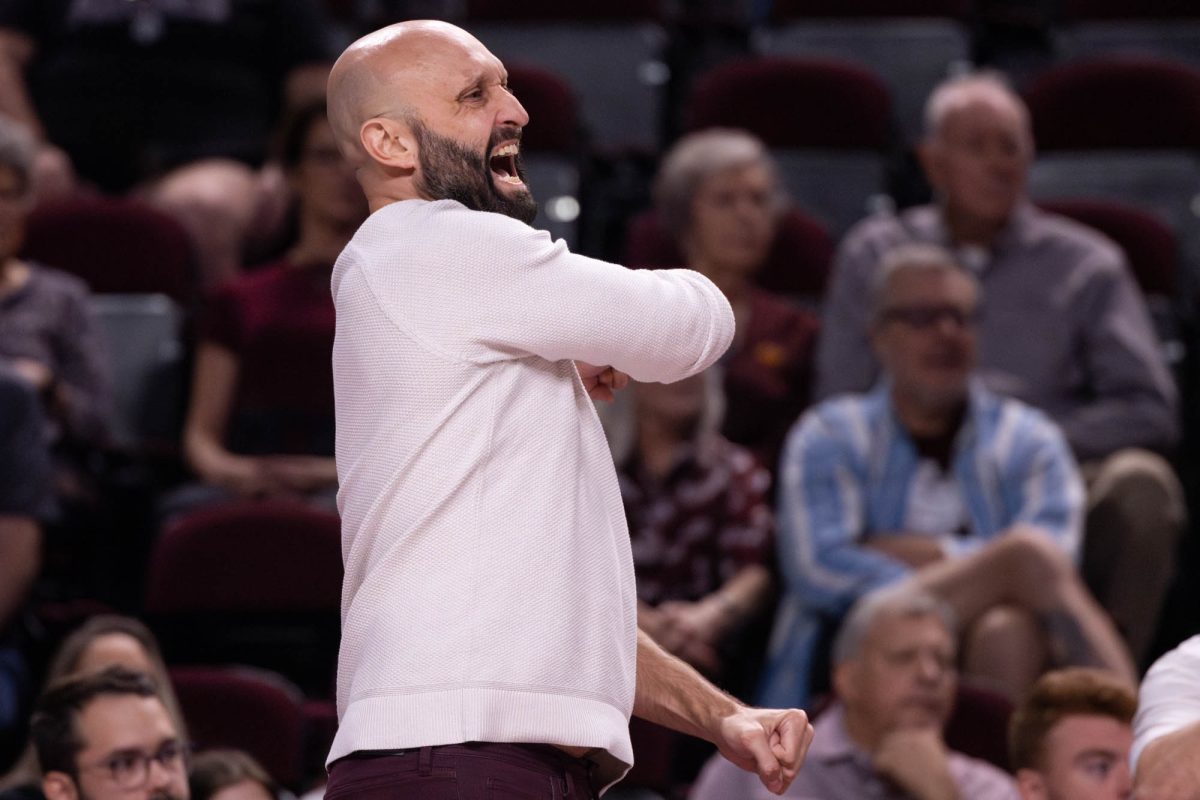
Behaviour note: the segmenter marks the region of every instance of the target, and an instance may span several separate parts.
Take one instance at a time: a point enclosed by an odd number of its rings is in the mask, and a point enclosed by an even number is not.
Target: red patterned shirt
[[[748,450],[714,434],[695,445],[685,445],[664,479],[658,481],[642,465],[636,453],[618,472],[630,532],[639,600],[654,606],[668,600],[695,601],[713,592],[746,566],[773,564],[773,519],[768,500],[771,477]]]

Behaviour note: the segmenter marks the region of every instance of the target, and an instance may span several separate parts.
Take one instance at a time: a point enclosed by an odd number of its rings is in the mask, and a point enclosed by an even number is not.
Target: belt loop
[[[574,781],[570,769],[565,769],[563,774],[564,794],[564,798],[569,798],[574,796],[575,788]]]
[[[423,777],[431,775],[432,770],[432,747],[426,746],[419,749],[419,759],[418,763],[419,769],[419,775]]]

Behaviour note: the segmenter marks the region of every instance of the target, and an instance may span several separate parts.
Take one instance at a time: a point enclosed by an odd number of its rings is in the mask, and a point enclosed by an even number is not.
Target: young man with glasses
[[[187,765],[189,748],[180,738],[151,678],[121,667],[113,667],[95,674],[67,679],[50,686],[38,702],[31,724],[31,734],[43,772],[43,792],[48,800],[188,800]]]
[[[872,293],[871,341],[886,375],[871,393],[836,397],[810,410],[791,431],[780,467],[778,545],[786,591],[765,682],[766,701],[806,701],[817,643],[858,598],[879,587],[908,581],[942,599],[956,612],[963,671],[1016,699],[1051,662],[1107,667],[1123,680],[1134,681],[1133,665],[1114,627],[1084,587],[1073,564],[1079,545],[1084,490],[1064,438],[1047,416],[1019,402],[993,394],[972,377],[976,359],[975,320],[979,303],[979,283],[946,250],[934,245],[905,243],[887,254]]]

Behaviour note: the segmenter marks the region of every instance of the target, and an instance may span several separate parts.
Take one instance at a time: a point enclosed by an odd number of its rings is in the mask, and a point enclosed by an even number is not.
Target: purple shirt
[[[814,723],[815,737],[800,772],[783,797],[805,800],[905,800],[909,796],[877,775],[870,765],[870,756],[851,740],[845,728],[842,706],[835,703]],[[767,791],[756,775],[743,771],[717,754],[710,760],[701,773],[690,796],[690,800],[769,800],[776,797]],[[950,774],[962,797],[971,800],[1020,800],[1014,782],[1008,774],[985,762],[951,751],[948,758]]]

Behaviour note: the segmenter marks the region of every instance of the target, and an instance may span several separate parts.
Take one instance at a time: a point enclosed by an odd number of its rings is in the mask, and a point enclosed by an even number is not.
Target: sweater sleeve
[[[550,361],[573,360],[617,368],[637,380],[670,382],[695,374],[715,362],[733,341],[734,319],[728,301],[709,280],[690,270],[635,271],[570,252],[562,242],[502,215],[468,211],[456,203],[442,201],[396,212],[411,215],[404,225],[419,227],[422,253],[406,257],[384,238],[389,231],[375,232],[367,246],[378,244],[384,266],[394,257],[398,268],[372,271],[367,277],[383,307],[398,325],[433,348],[453,357],[478,363],[537,356]]]

